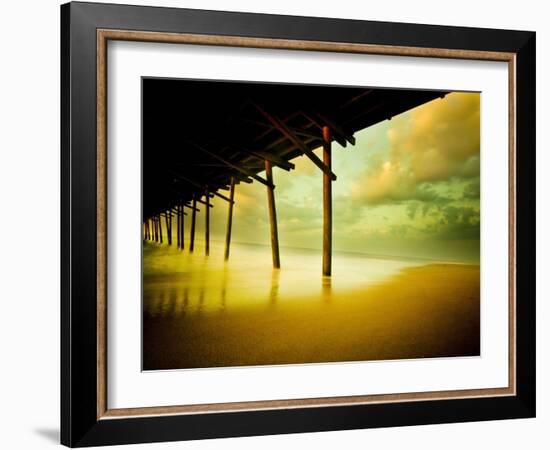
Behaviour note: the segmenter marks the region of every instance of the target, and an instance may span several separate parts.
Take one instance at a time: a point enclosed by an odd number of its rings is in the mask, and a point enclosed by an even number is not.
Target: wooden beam
[[[205,203],[207,207],[205,213],[205,255],[207,256],[209,255],[210,231],[210,198],[208,194],[208,187],[206,187],[205,194],[206,201]]]
[[[274,140],[263,148],[264,151],[268,151],[272,149],[280,146],[284,142],[289,140],[284,134],[278,139]],[[308,138],[300,139],[300,143],[301,142],[306,145],[315,141],[319,141],[319,145],[317,145],[313,148],[319,147],[318,146],[322,145],[322,137],[320,131],[319,136],[312,138]],[[298,148],[298,146],[291,140],[292,148]]]
[[[198,198],[195,200],[199,203],[203,204],[207,206],[207,210],[209,208],[213,208],[213,204],[212,206],[210,203],[199,198]]]
[[[235,184],[234,179],[232,176],[230,186],[230,201],[228,209],[228,214],[226,234],[225,248],[224,259],[227,260],[229,259],[230,247],[231,238],[232,222],[233,210],[234,200],[234,196]]]
[[[303,149],[298,148],[293,142],[289,142],[287,141],[289,145],[281,150],[281,154],[288,154],[288,153],[293,151],[294,150],[298,150],[302,155],[304,154],[302,150]],[[319,141],[319,145],[315,144],[312,145],[314,149],[319,147],[322,146],[322,139],[321,137],[317,140]],[[306,146],[313,143],[313,141],[309,139],[308,139],[303,142]],[[322,160],[318,159],[320,160],[322,164]]]
[[[242,181],[248,184],[249,184],[253,183],[253,179],[232,168],[226,166],[227,168],[227,172],[229,173],[218,173],[217,176],[223,176],[227,177],[229,174],[230,178],[232,176],[236,179],[236,183]],[[209,184],[213,184],[211,180],[209,180]],[[226,188],[227,191],[230,188]]]
[[[221,168],[225,168],[229,167],[225,164],[221,163],[197,163],[199,164],[194,164],[191,166],[196,167],[208,167]],[[248,164],[244,163],[240,163],[242,168],[249,171],[260,170],[258,167],[258,163],[250,163]],[[211,197],[215,195],[211,191]],[[263,162],[263,157],[262,159],[262,164]]]
[[[199,183],[183,175],[178,173],[174,173],[175,175],[176,176],[201,189],[203,189],[203,186]],[[221,194],[214,190],[215,191],[211,191],[212,194],[217,196],[225,200],[228,198]],[[245,178],[247,177],[241,177],[246,179],[242,180],[248,183],[252,183],[252,180],[248,179]],[[222,189],[224,188],[223,184],[220,188]]]
[[[249,177],[241,175],[243,174],[238,173],[231,175],[237,179],[237,182],[244,182],[248,184],[250,184],[254,181]]]
[[[196,194],[193,194],[192,215],[191,223],[190,238],[190,247],[189,249],[191,253],[193,252],[194,248],[195,228],[196,218],[197,207],[196,209]]]
[[[353,97],[340,106],[340,109],[344,109],[360,100],[365,96],[369,94],[374,90],[370,89],[366,89],[366,90],[359,94]]]
[[[179,185],[171,185],[166,188],[172,193],[170,194],[172,194],[170,198],[170,203],[176,203],[176,204],[180,201],[185,199],[194,191],[185,190],[185,191],[180,189]],[[185,182],[185,180],[174,180],[174,182],[178,181]],[[188,188],[187,184],[185,187]]]
[[[315,126],[320,130],[322,136],[323,125],[324,126],[318,119],[318,116],[314,117],[316,116],[307,113],[303,111],[300,113]],[[339,135],[337,135],[332,137],[343,147],[347,147],[347,140]]]
[[[201,210],[193,206],[186,203],[183,203],[182,206],[183,207],[193,210],[197,212],[201,212],[199,211]],[[183,214],[186,215],[188,214],[184,212]]]
[[[336,175],[332,173],[328,167],[305,145],[286,125],[276,117],[272,115],[255,103],[251,102],[261,114],[267,119],[288,139],[303,153],[307,155],[311,161],[325,173],[330,176],[334,180],[336,180]]]
[[[176,210],[170,210],[170,214],[174,216],[177,216],[178,214],[178,210],[179,206],[175,206],[177,207],[172,208]],[[186,215],[188,214],[184,212],[181,214]]]
[[[196,164],[192,164],[192,166],[197,167],[220,167],[224,168],[228,166],[227,165],[222,163],[198,163]],[[245,169],[253,169],[257,168],[253,165],[243,165],[244,170]]]
[[[261,177],[248,170],[243,168],[236,164],[220,156],[193,142],[189,143],[202,152],[232,168],[253,179],[267,186],[270,186],[268,181],[265,180]]]
[[[263,165],[266,159],[287,171],[292,170],[296,167],[294,164],[274,154],[269,153],[264,150],[251,149],[246,147],[242,147],[239,143],[232,142],[220,148],[223,151],[229,149],[233,149],[240,153],[245,153],[255,157],[261,160],[261,164]],[[229,190],[229,187],[225,187],[225,190]],[[218,142],[221,146],[222,142]],[[316,138],[320,140],[319,136]]]
[[[268,206],[270,223],[272,253],[273,267],[279,270],[280,266],[280,262],[279,247],[277,223],[276,208],[275,203],[274,192],[273,188],[269,187],[268,186],[267,191]],[[266,176],[269,181],[273,184],[272,166],[270,161],[265,160],[265,164]]]
[[[334,121],[334,119],[330,118],[326,114],[316,113],[319,118],[328,126],[333,130],[333,132],[341,136],[347,140],[350,144],[355,145],[356,141],[352,133],[348,131],[342,126]]]
[[[332,180],[328,175],[324,174],[323,179],[323,246],[322,269],[323,276],[331,276],[332,242]],[[323,160],[326,166],[331,168],[331,143],[330,128],[326,125],[323,129]]]
[[[297,135],[300,136],[308,137],[312,138],[319,139],[319,136],[312,133],[311,132],[287,125],[287,127]],[[272,125],[273,124],[253,120],[247,119],[240,119],[240,121],[256,125],[277,131],[277,128]]]
[[[259,150],[251,150],[244,148],[236,147],[237,150],[255,157],[259,159],[263,162],[267,160],[275,164],[279,167],[285,170],[289,171],[295,169],[295,165],[289,161],[286,160],[274,154]]]
[[[217,197],[222,199],[230,203],[234,202],[233,201],[232,199],[222,194],[216,193],[214,193]],[[213,197],[213,195],[208,195],[211,197]],[[232,178],[233,180],[233,177]]]
[[[175,216],[177,215],[177,211],[178,210],[174,211],[171,209],[164,212],[163,212],[159,215],[167,217],[170,216]]]
[[[294,118],[300,114],[300,112],[298,111],[293,111],[293,112],[283,118],[282,117],[282,121],[286,123]],[[271,132],[271,130],[267,130],[265,131],[254,138],[253,142],[257,142],[260,141]]]

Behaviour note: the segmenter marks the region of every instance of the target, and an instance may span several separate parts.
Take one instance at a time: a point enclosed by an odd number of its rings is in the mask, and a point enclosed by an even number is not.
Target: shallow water
[[[193,254],[170,246],[146,242],[144,246],[143,311],[143,352],[144,370],[224,366],[301,363],[445,356],[479,355],[479,266],[442,264],[421,260],[375,257],[361,254],[337,253],[333,255],[333,277],[321,277],[321,252],[316,250],[281,248],[281,270],[272,269],[270,247],[233,243],[229,262],[223,262],[223,243],[211,242],[211,255],[206,257],[199,241]]]
[[[404,268],[427,264],[424,260],[394,259],[349,253],[334,253],[333,258],[333,277],[322,277],[321,272],[321,253],[317,250],[282,248],[281,253],[282,269],[272,269],[271,247],[249,244],[233,244],[229,262],[223,261],[223,243],[213,243],[209,257],[205,256],[199,241],[194,252],[182,251],[173,246],[145,243],[144,248],[144,308],[147,314],[169,314],[173,311],[192,313],[204,313],[250,306],[272,305],[278,303],[313,301],[328,301],[336,295],[368,286],[386,279]]]

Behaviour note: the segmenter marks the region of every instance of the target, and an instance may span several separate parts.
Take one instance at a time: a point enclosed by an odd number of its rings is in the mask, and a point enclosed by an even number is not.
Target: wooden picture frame
[[[535,414],[535,33],[530,32],[252,14],[73,2],[61,7],[61,198],[62,206],[61,253],[62,257],[61,302],[61,442],[69,447],[302,432],[530,417]],[[108,40],[117,40],[332,52],[506,61],[509,68],[509,262],[509,386],[504,388],[267,401],[125,409],[109,409],[107,404],[106,347],[107,336],[106,277],[107,270],[106,189],[106,53]]]

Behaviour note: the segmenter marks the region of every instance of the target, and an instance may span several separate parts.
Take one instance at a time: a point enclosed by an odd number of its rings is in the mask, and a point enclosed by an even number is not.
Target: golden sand
[[[145,255],[143,321],[143,366],[144,370],[304,363],[479,355],[480,347],[480,282],[479,265],[406,263],[394,267],[377,277],[366,276],[371,267],[383,265],[388,262],[361,258],[349,266],[356,268],[347,285],[344,280],[351,269],[329,279],[302,273],[301,280],[291,279],[285,281],[284,268],[279,271],[268,270],[260,262],[256,271],[247,270],[237,274],[226,264],[209,265],[208,260],[198,255],[174,256],[172,250]],[[178,266],[168,262],[172,257]],[[316,266],[311,273],[319,274]]]

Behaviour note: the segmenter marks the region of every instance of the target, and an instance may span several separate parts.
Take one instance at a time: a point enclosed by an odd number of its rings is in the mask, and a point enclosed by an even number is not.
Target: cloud
[[[480,212],[478,208],[466,206],[459,207],[455,206],[447,206],[441,210],[441,214],[438,220],[434,223],[427,226],[425,231],[433,237],[450,240],[459,240],[470,239],[479,240],[480,234]]]
[[[298,171],[301,175],[308,176],[313,176],[317,174],[319,169],[315,166],[313,162],[306,156],[300,156],[293,159],[291,163],[295,164],[295,169],[297,173]],[[322,159],[322,153],[320,149],[316,149],[312,152]]]
[[[479,177],[479,148],[480,144],[479,117],[480,94],[468,93],[451,93],[444,98],[433,101],[396,118],[387,132],[389,150],[383,154],[372,155],[363,174],[352,186],[352,196],[359,202],[371,204],[410,200],[433,201],[437,194],[429,188],[429,184],[456,178],[468,179]]]
[[[480,180],[478,177],[477,179],[471,182],[466,185],[463,191],[463,199],[479,199],[480,197]]]
[[[432,101],[423,107],[412,110],[410,114],[410,123],[406,124],[402,121],[388,132],[390,141],[392,158],[402,161],[408,159],[410,171],[418,182],[443,180],[453,176],[467,176],[473,168],[470,159],[474,160],[479,156],[480,138],[479,128],[480,118],[480,95],[475,93],[451,93],[446,98]]]

